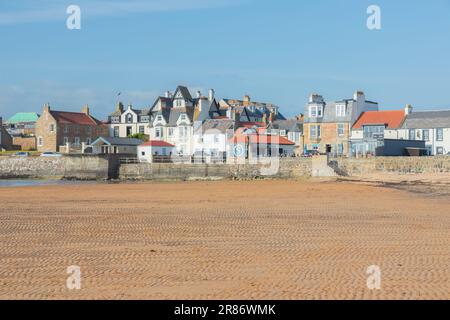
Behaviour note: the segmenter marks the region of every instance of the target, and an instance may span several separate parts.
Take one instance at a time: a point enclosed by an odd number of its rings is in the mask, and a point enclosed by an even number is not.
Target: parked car
[[[320,154],[318,150],[306,150],[306,152],[302,155],[305,157],[309,157],[321,155]]]
[[[62,155],[61,153],[55,152],[44,152],[39,156],[44,157],[61,157]]]
[[[30,155],[30,153],[28,152],[17,152],[12,156],[19,157],[29,157]]]

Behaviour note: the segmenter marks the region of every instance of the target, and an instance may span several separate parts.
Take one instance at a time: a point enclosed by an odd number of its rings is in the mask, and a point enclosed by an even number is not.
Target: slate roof
[[[443,111],[421,111],[413,112],[407,116],[403,124],[402,128],[407,129],[416,129],[439,128],[450,128],[450,110],[445,110]]]
[[[270,128],[282,130],[286,130],[290,132],[302,132],[303,130],[303,123],[300,121],[296,119],[288,119],[286,120],[277,120],[270,124],[269,127]]]
[[[233,130],[234,128],[234,121],[229,119],[207,119],[203,124],[197,131],[197,133],[200,129],[201,128],[201,132],[205,133],[209,130],[216,130],[222,133],[226,133],[228,129],[229,130]]]
[[[97,139],[91,144],[93,144],[97,142],[97,141],[101,139],[102,140],[106,143],[110,145],[119,146],[137,146],[142,144],[143,142],[142,140],[134,138],[129,138],[109,137],[100,137]]]

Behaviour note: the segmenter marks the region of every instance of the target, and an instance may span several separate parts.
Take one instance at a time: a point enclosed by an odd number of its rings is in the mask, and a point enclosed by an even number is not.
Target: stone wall
[[[36,150],[36,137],[13,137],[13,145],[15,145],[20,146],[21,150],[25,151]]]
[[[124,180],[198,180],[205,179],[209,180],[228,179],[255,179],[259,178],[274,179],[283,179],[307,177],[311,177],[312,168],[311,159],[301,158],[281,159],[279,163],[265,164],[184,164],[158,163],[152,164],[147,163],[135,164],[121,164],[119,171],[119,179]]]
[[[2,156],[0,159],[0,179],[44,178],[57,179],[100,180],[108,179],[109,175],[109,164],[111,159],[99,156],[74,156],[52,157],[14,157]]]
[[[443,156],[441,157],[378,157],[363,159],[349,159],[343,158],[337,160],[337,168],[347,175],[353,176],[376,173],[395,173],[399,174],[422,173],[433,173],[450,172],[450,156]]]

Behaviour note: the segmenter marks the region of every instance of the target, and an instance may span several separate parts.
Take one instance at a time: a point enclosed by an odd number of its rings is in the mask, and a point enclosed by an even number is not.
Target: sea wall
[[[227,164],[182,164],[162,163],[148,164],[150,163],[130,164],[121,164],[119,171],[119,180],[200,180],[204,179],[208,180],[231,179],[283,179],[307,177],[311,177],[312,167],[311,159],[302,158],[288,159],[278,159],[272,162],[248,164],[231,163]]]
[[[109,171],[111,159],[109,157],[95,156],[87,156],[76,155],[72,156],[52,157],[10,157],[4,156],[0,157],[0,179],[44,178],[57,179],[99,180],[108,179],[110,173]]]
[[[437,156],[435,157],[376,157],[364,159],[353,159],[344,158],[336,160],[337,167],[340,173],[343,173],[349,176],[356,176],[375,173],[395,173],[400,174],[423,173],[437,173],[450,172],[450,156]]]

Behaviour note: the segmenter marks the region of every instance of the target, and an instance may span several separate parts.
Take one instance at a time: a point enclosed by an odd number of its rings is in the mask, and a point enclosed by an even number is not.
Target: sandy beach
[[[210,182],[99,184],[0,188],[0,299],[450,299],[450,197],[345,182],[280,181]],[[373,264],[381,267],[381,290],[369,290],[366,284],[367,278],[366,269]],[[67,268],[72,265],[81,267],[81,290],[68,290],[66,286]]]

